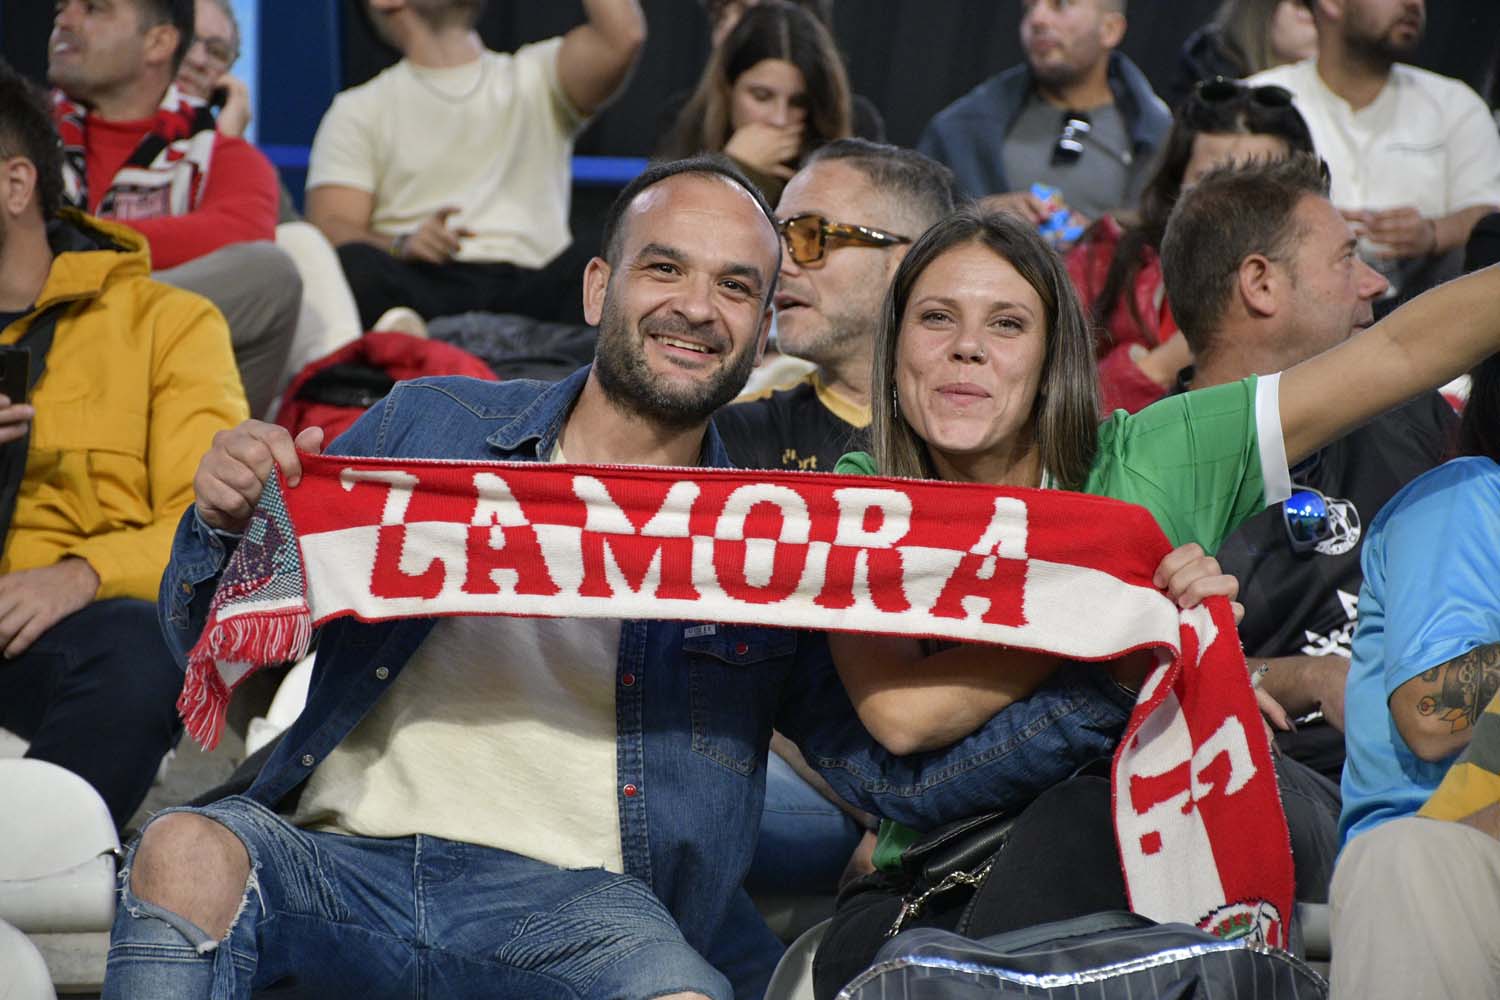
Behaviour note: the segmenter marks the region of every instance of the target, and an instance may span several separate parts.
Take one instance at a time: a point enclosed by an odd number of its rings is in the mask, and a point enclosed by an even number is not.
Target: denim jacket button
[[[314,756],[310,754],[304,754],[301,759],[301,764],[305,767],[311,767],[315,764],[316,760]]]
[[[193,588],[191,584],[187,582],[183,582],[179,588],[182,593],[186,595],[191,595],[193,592]]]
[[[621,684],[626,687],[630,687],[635,684],[636,678],[634,674],[627,672],[621,676]]]
[[[639,791],[638,787],[634,783],[624,785],[622,791],[625,796],[629,798],[635,797]]]
[[[383,666],[376,668],[375,675],[378,680],[385,681],[389,676],[389,671],[387,667]]]
[[[743,656],[747,654],[749,650],[748,644],[744,642],[739,642],[734,648],[735,654],[739,656]]]

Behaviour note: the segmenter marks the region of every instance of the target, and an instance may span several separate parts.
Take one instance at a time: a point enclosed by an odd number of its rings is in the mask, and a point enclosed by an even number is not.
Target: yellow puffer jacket
[[[76,247],[57,254],[33,313],[7,327],[0,343],[17,342],[38,314],[58,301],[74,303],[59,320],[44,372],[29,401],[36,407],[24,477],[0,566],[0,573],[51,566],[68,555],[85,558],[101,579],[97,599],[128,597],[154,600],[178,519],[193,499],[192,478],[215,433],[245,420],[248,410],[223,317],[206,299],[152,280],[145,239],[127,227],[67,212],[53,246]]]

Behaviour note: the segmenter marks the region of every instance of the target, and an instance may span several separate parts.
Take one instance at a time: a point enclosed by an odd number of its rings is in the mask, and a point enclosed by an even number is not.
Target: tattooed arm
[[[1441,761],[1463,750],[1471,739],[1474,726],[1486,706],[1500,689],[1500,643],[1489,643],[1475,648],[1445,663],[1426,671],[1397,688],[1388,704],[1402,738],[1417,756],[1429,762]]]

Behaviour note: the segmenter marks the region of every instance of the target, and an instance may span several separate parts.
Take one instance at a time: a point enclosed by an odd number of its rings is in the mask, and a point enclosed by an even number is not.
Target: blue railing
[[[593,186],[622,187],[644,170],[647,162],[643,157],[574,156],[572,160],[573,180],[576,185]],[[306,170],[309,162],[310,146],[265,144],[259,147],[279,170]]]

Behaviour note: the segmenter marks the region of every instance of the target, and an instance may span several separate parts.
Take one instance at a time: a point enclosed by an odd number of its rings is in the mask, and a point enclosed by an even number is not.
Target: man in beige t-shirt
[[[583,0],[587,21],[562,36],[500,54],[485,48],[475,28],[484,5],[482,0],[368,0],[375,26],[403,55],[403,59],[368,82],[339,95],[321,123],[313,145],[307,185],[307,217],[335,244],[367,330],[389,308],[408,305],[425,318],[477,310],[532,313],[556,307],[562,277],[543,270],[569,246],[570,160],[574,135],[623,88],[645,35],[645,20],[637,0]],[[572,298],[577,298],[578,275],[571,275]]]

